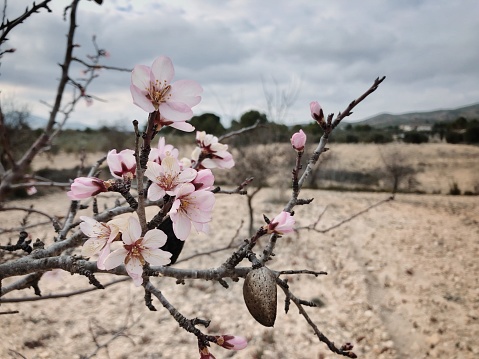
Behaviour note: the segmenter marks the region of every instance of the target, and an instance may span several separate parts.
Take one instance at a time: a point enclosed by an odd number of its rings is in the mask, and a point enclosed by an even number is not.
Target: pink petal
[[[168,102],[164,102],[159,105],[159,111],[162,117],[170,121],[177,122],[179,121],[182,122],[189,120],[193,115],[191,108],[186,105],[182,103]]]
[[[165,193],[166,194],[165,190],[155,183],[152,183],[148,189],[147,196],[148,200],[153,201],[157,201],[164,197]]]
[[[125,244],[133,244],[136,240],[140,238],[141,234],[141,226],[138,219],[134,217],[129,217],[127,230],[123,233],[122,239]]]
[[[142,277],[143,271],[143,267],[141,263],[138,258],[132,257],[131,258],[127,264],[125,265],[127,272],[132,279],[136,287],[141,285],[143,281]]]
[[[195,179],[197,175],[197,171],[194,169],[190,168],[186,168],[180,173],[178,177],[178,181],[183,183],[186,182],[190,182],[194,180]]]
[[[133,85],[130,85],[130,90],[134,104],[138,106],[142,109],[149,113],[156,111],[155,107],[151,101],[147,98],[145,94],[142,93],[140,89]]]
[[[105,246],[106,242],[106,241],[101,239],[95,238],[90,238],[83,244],[81,254],[82,252],[82,256],[87,257],[91,257],[95,254],[101,251],[101,249]]]
[[[97,267],[102,270],[106,269],[105,268],[105,264],[104,264],[106,259],[110,253],[110,245],[108,242],[103,249],[101,251],[99,257],[97,261]]]
[[[151,181],[156,182],[157,182],[157,177],[161,177],[164,175],[164,171],[162,166],[161,165],[157,163],[152,161],[148,161],[147,165],[147,169],[145,171],[145,176],[147,176]]]
[[[104,262],[104,267],[107,271],[108,270],[115,268],[123,264],[126,257],[128,253],[126,249],[123,247],[120,248],[110,253],[106,258]]]
[[[169,126],[176,129],[186,132],[191,132],[195,130],[195,127],[189,123],[181,121],[177,122],[172,122]]]
[[[171,93],[171,101],[184,103],[190,107],[197,105],[201,100],[200,94],[203,92],[203,88],[195,81],[191,80],[180,80],[171,84],[170,95]]]
[[[143,95],[146,95],[150,89],[150,73],[151,71],[149,67],[144,65],[136,65],[133,70],[131,76],[131,85],[135,86]]]
[[[151,71],[153,78],[159,82],[162,86],[162,88],[170,83],[173,78],[175,73],[173,64],[170,58],[165,56],[161,56],[156,58],[153,63],[151,67]]]
[[[186,240],[191,230],[191,222],[188,217],[181,213],[172,213],[170,216],[172,220],[173,224],[173,230],[178,239],[182,240]]]
[[[142,251],[142,255],[145,260],[149,263],[153,265],[165,265],[170,263],[171,262],[170,258],[172,255],[170,252],[164,251],[160,249],[146,249]]]
[[[144,238],[142,242],[143,245],[148,248],[159,248],[163,246],[166,242],[167,238],[166,234],[162,231],[158,229],[154,229],[147,231],[143,238]]]

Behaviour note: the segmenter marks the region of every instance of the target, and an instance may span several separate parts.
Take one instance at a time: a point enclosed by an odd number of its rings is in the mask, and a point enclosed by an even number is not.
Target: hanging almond
[[[277,293],[276,278],[272,271],[265,267],[251,270],[246,277],[243,287],[243,295],[245,303],[250,313],[257,322],[267,327],[272,327],[275,322],[277,310]]]

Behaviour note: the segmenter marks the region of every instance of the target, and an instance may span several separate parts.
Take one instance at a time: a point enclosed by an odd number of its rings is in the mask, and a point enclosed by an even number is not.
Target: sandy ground
[[[274,260],[268,264],[273,269],[299,269],[326,270],[329,275],[316,278],[307,275],[287,276],[292,292],[304,300],[323,301],[324,307],[306,309],[322,332],[338,345],[351,341],[359,358],[406,359],[415,358],[466,359],[479,357],[479,211],[478,197],[463,196],[398,194],[395,200],[374,208],[340,227],[325,233],[304,229],[281,239],[276,248]],[[199,358],[195,337],[181,329],[157,301],[158,312],[151,312],[143,305],[143,291],[128,281],[78,296],[51,300],[2,304],[0,311],[19,310],[18,314],[0,315],[0,358],[179,358]],[[217,283],[188,279],[185,285],[177,285],[172,278],[152,279],[172,304],[188,318],[198,317],[212,320],[206,333],[243,335],[249,339],[249,347],[236,353],[219,347],[210,348],[216,358],[247,358],[264,359],[283,358],[314,359],[337,358],[314,335],[311,329],[293,306],[288,313],[284,312],[284,294],[278,291],[278,315],[274,329],[262,327],[249,315],[242,298],[242,280],[226,289]],[[387,193],[362,193],[306,190],[301,195],[315,198],[311,205],[295,208],[298,227],[311,225],[326,208],[317,229],[325,229],[387,197]],[[188,239],[180,258],[224,246],[233,238],[247,212],[246,199],[238,196],[218,195],[210,236],[194,235]],[[63,273],[48,274],[39,282],[43,295],[68,292],[89,287],[87,278]],[[263,189],[253,200],[259,227],[262,213],[272,217],[280,211],[288,197],[277,189]],[[62,216],[66,213],[64,193],[55,193],[36,200],[36,208],[46,210],[53,215]],[[182,268],[209,268],[223,263],[230,251],[195,258],[178,264]],[[17,227],[21,218],[17,212],[0,212],[2,228]],[[51,241],[53,232],[34,231],[32,236]],[[11,294],[5,297],[33,296],[33,289]],[[247,236],[245,223],[235,240],[238,244]],[[97,275],[104,284],[116,279],[108,275]],[[2,244],[16,235],[5,233],[0,238]],[[31,201],[15,201],[8,205],[27,206]],[[30,223],[43,220],[33,214]],[[90,215],[90,208],[80,213]],[[109,342],[107,348],[96,347]],[[467,159],[471,151],[463,151]],[[347,147],[337,149],[347,153]]]

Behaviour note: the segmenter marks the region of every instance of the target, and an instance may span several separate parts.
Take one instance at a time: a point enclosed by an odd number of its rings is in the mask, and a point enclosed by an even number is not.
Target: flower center
[[[125,264],[126,264],[133,258],[137,258],[141,263],[143,266],[145,263],[145,261],[141,253],[145,248],[142,244],[142,242],[143,238],[139,238],[135,243],[129,245],[125,244],[124,247],[128,252],[128,253],[125,259]]]
[[[170,92],[171,86],[172,85],[167,84],[166,80],[163,81],[163,83],[160,83],[159,80],[155,80],[155,82],[150,82],[150,88],[149,95],[152,102],[155,106],[156,108],[162,103],[167,101],[171,96]]]

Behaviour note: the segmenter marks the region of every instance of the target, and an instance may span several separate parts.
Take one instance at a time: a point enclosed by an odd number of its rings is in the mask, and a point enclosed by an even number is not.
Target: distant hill
[[[360,124],[363,125],[369,125],[373,127],[382,128],[391,126],[408,125],[416,126],[423,125],[433,125],[439,122],[448,122],[453,121],[462,116],[468,119],[479,119],[479,103],[455,109],[448,109],[425,112],[417,112],[395,115],[386,113],[377,115],[373,117],[360,121],[354,123],[354,125]]]

